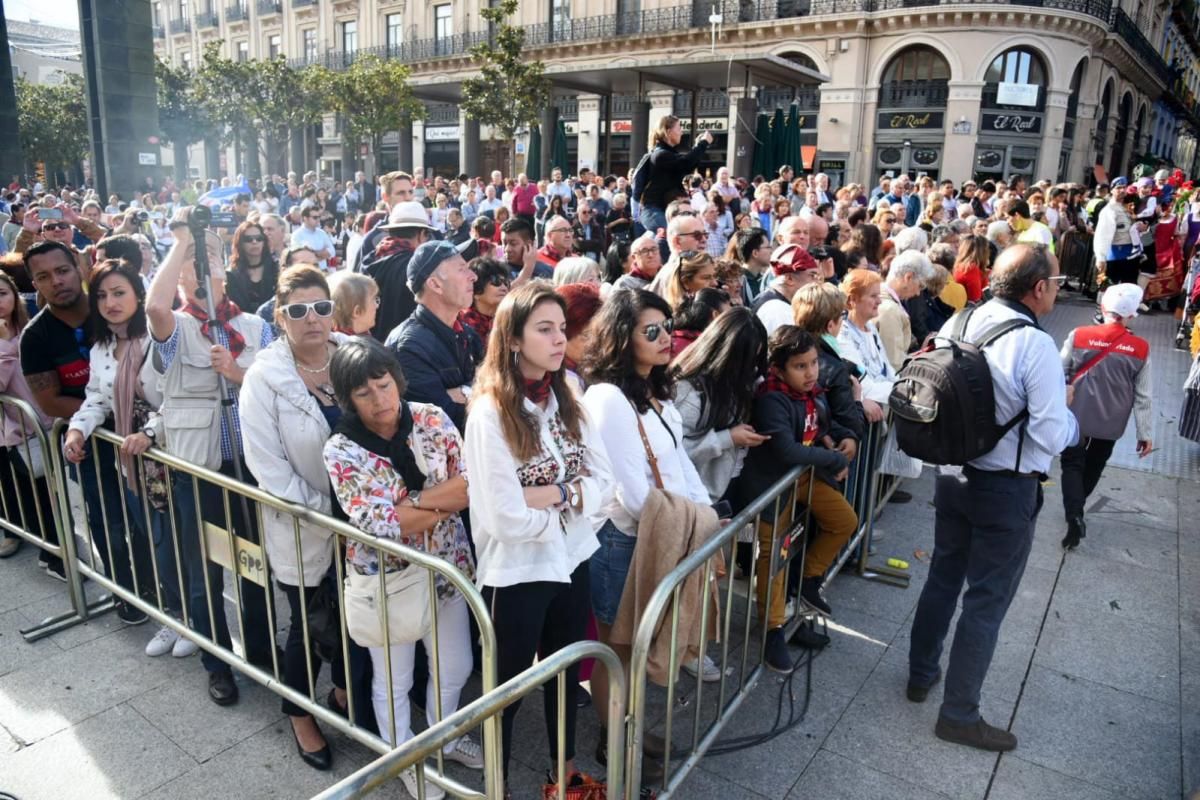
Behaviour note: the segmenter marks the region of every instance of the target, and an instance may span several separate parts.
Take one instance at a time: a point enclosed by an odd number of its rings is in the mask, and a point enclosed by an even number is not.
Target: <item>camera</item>
[[[139,224],[147,222],[149,219],[149,214],[146,210],[137,211],[136,218]]]
[[[190,225],[194,228],[208,228],[235,229],[238,225],[237,220],[232,212],[213,212],[208,206],[198,205],[192,208],[190,216]]]

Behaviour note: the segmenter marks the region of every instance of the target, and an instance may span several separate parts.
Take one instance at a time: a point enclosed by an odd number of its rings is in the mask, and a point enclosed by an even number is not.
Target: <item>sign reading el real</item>
[[[986,131],[1036,134],[1041,132],[1042,117],[1034,114],[1006,113],[983,113],[981,123],[981,130]]]
[[[878,126],[879,130],[890,129],[921,130],[926,129],[941,129],[944,124],[944,112],[938,111],[930,111],[926,112],[906,112],[902,113],[890,112],[883,112],[878,115]]]

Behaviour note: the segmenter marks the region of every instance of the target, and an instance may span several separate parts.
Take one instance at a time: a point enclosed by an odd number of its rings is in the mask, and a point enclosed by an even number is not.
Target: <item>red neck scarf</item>
[[[341,333],[348,336],[353,336],[357,335],[352,329],[336,326],[332,329],[336,332]]]
[[[629,274],[633,277],[649,282],[653,280],[655,277],[647,273],[639,267],[634,267]]]
[[[525,396],[534,403],[540,405],[548,400],[551,392],[551,385],[553,373],[547,371],[542,378],[537,380],[533,380],[525,379],[524,384]]]
[[[461,332],[461,326],[465,325],[474,329],[486,347],[495,318],[479,312],[475,306],[471,307],[460,312],[456,321],[456,330]]]
[[[236,359],[244,351],[246,343],[244,337],[229,323],[233,318],[242,313],[238,306],[226,296],[215,309],[217,326],[224,330],[228,341],[228,348],[232,356]],[[209,319],[206,309],[191,302],[186,302],[180,310],[201,322],[201,334],[207,338],[212,339],[211,328],[213,321]]]
[[[777,368],[772,365],[765,379],[758,387],[756,393],[760,395],[772,392],[781,392],[794,402],[803,402],[805,406],[805,423],[802,441],[806,446],[814,442],[819,431],[820,423],[816,398],[824,390],[819,386],[808,392],[797,392],[785,382]]]
[[[572,372],[578,374],[579,370],[579,364],[568,356],[564,356],[563,363],[563,368]]]
[[[377,246],[375,250],[375,259],[381,259],[402,252],[415,250],[412,240],[398,238],[389,236],[383,239]]]

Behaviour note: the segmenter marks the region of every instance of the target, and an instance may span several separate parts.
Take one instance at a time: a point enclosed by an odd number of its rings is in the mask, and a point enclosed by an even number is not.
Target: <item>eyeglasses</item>
[[[291,320],[298,321],[305,319],[311,311],[321,318],[328,318],[333,314],[334,304],[331,300],[323,300],[310,303],[293,303],[282,307],[281,311]]]
[[[1057,287],[1061,287],[1068,280],[1069,276],[1065,275],[1054,275],[1056,276],[1051,276],[1046,279],[1049,283]]]
[[[696,231],[679,233],[680,237],[686,236],[690,236],[702,241],[708,239],[708,233],[703,230]]]
[[[566,227],[560,227],[552,230],[547,231],[547,235],[558,233],[564,233],[571,234],[573,229]]]
[[[645,247],[632,251],[630,255],[639,256],[645,256],[659,253],[659,250],[656,245]]]
[[[48,222],[43,224],[42,229],[43,231],[50,230],[64,230],[70,228],[70,224],[63,222]]]
[[[265,241],[265,237],[261,235],[247,235],[242,237],[242,241],[246,243],[261,243]]]
[[[648,325],[642,330],[638,332],[645,337],[651,343],[655,342],[663,332],[668,334],[672,333],[674,325],[673,320],[669,318],[660,324],[652,324]]]
[[[493,274],[487,279],[487,283],[495,287],[507,287],[511,285],[511,279],[500,274]]]

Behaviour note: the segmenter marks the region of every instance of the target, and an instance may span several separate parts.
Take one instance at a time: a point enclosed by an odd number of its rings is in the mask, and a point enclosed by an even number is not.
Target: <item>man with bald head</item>
[[[917,606],[911,636],[907,698],[921,703],[942,676],[939,663],[946,634],[962,593],[962,611],[954,635],[935,735],[944,740],[992,752],[1010,751],[1018,745],[1015,734],[989,724],[980,716],[980,693],[992,659],[1002,621],[1017,590],[1030,552],[1037,518],[1043,503],[1042,486],[1055,456],[1078,440],[1078,423],[1068,407],[1072,391],[1064,384],[1060,357],[1053,338],[1038,326],[1037,318],[1050,313],[1063,280],[1056,257],[1042,245],[1015,244],[1001,253],[989,277],[994,299],[967,313],[962,339],[974,344],[1005,323],[1016,322],[1020,325],[996,338],[983,349],[993,381],[996,426],[1005,431],[993,449],[963,466],[961,474],[939,474],[935,491],[935,545],[930,569]],[[958,314],[943,326],[942,337],[958,332],[965,320]]]
[[[787,244],[794,244],[805,249],[814,241],[810,235],[811,218],[797,216],[791,216],[786,218],[779,224],[776,234],[776,244],[781,246]]]

